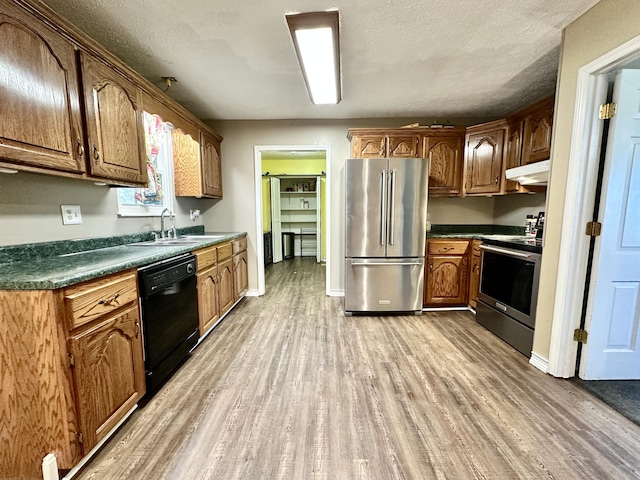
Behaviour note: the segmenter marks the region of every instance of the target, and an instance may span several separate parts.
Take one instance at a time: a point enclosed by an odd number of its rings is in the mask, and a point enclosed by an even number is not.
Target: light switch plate
[[[81,210],[79,205],[61,205],[62,220],[64,225],[69,225],[82,224]]]

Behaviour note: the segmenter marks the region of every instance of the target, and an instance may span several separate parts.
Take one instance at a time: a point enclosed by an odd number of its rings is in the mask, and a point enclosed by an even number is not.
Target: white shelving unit
[[[282,232],[289,232],[294,234],[294,256],[314,256],[321,262],[321,243],[320,239],[321,225],[320,177],[280,177],[280,215]]]

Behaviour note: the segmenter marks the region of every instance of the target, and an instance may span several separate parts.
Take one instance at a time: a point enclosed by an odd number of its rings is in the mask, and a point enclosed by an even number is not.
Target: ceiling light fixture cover
[[[315,12],[286,15],[286,19],[311,100],[315,104],[337,104],[341,99],[339,28],[339,11],[329,11],[327,12]]]

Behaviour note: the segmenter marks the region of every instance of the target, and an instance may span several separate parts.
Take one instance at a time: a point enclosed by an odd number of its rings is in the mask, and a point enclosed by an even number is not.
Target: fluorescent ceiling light
[[[337,104],[341,99],[340,82],[339,19],[338,10],[328,12],[316,12],[290,15],[286,15],[286,19],[292,38],[310,97],[314,104]]]

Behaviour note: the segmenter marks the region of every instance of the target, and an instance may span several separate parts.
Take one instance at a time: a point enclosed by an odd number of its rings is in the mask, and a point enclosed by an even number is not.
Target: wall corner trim
[[[529,362],[529,363],[540,370],[544,373],[548,373],[548,359],[545,358],[539,355],[534,352],[533,351]]]

